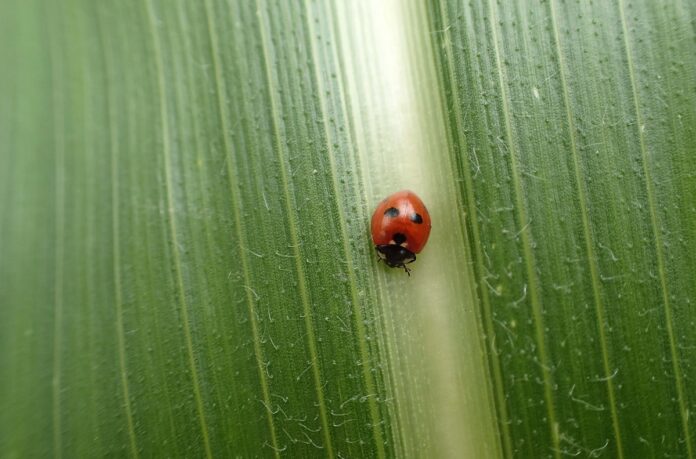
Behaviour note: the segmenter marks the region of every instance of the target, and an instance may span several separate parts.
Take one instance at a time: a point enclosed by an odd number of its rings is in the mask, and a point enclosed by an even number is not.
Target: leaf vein
[[[280,130],[282,116],[279,110],[277,98],[274,94],[275,87],[271,70],[270,45],[270,38],[266,29],[262,15],[267,9],[266,5],[261,5],[265,0],[256,0],[257,12],[259,19],[259,30],[261,38],[263,59],[265,66],[271,114],[282,185],[287,215],[289,220],[290,244],[294,255],[298,286],[302,303],[309,351],[312,363],[312,371],[316,392],[324,439],[326,446],[326,455],[330,458],[334,457],[333,447],[330,432],[325,400],[318,361],[318,355],[314,327],[312,320],[312,313],[306,283],[306,278],[302,264],[299,239],[297,232],[298,224],[292,206],[292,200],[288,177],[288,172],[282,146],[282,138]]]
[[[686,399],[683,387],[683,375],[679,363],[676,342],[674,335],[672,313],[665,270],[665,259],[662,239],[659,228],[652,178],[650,171],[648,154],[646,146],[636,78],[625,12],[624,0],[619,0],[618,4],[628,71],[634,105],[638,138],[641,154],[643,173],[645,180],[651,228],[653,233],[657,262],[658,274],[663,302],[665,319],[677,394],[681,420],[684,434],[688,457],[693,459],[694,455],[691,436],[688,423],[689,417]]]
[[[112,209],[112,252],[114,279],[114,289],[116,312],[116,328],[119,365],[119,372],[131,450],[133,457],[138,458],[138,452],[131,405],[127,371],[123,314],[123,304],[120,251],[119,186],[118,182],[119,166],[119,148],[112,94],[107,90],[105,98],[106,110],[108,114],[109,148],[110,154]],[[109,76],[113,67],[109,64],[112,57],[103,35],[104,27],[100,25],[99,30],[100,44],[104,52],[104,65]]]
[[[560,458],[560,442],[557,425],[554,402],[551,392],[552,381],[546,348],[542,312],[538,291],[539,287],[534,267],[535,263],[528,231],[523,231],[521,235],[526,270],[529,283],[529,293],[534,319],[538,349],[544,384],[544,394],[548,415],[549,426],[552,442],[552,449],[556,458]],[[511,178],[513,183],[519,226],[523,227],[529,220],[526,215],[525,205],[523,199],[523,192],[516,152],[514,151],[511,112],[509,105],[509,97],[505,88],[505,72],[502,65],[500,48],[502,40],[496,31],[499,20],[494,0],[487,0],[490,12],[489,21],[494,47],[496,69],[498,74],[506,137],[509,143],[508,147],[511,166]]]
[[[510,420],[502,384],[503,379],[500,360],[493,341],[488,344],[491,350],[489,354],[494,379],[499,383],[495,384],[494,390],[499,419],[498,424],[503,441],[503,450],[507,456],[512,456],[513,450],[510,428]],[[478,211],[475,205],[476,201],[474,193],[474,187],[470,169],[463,164],[461,168],[464,173],[464,191],[467,201],[472,205],[468,212],[471,223],[473,243],[476,253],[476,270],[481,276],[485,271],[483,263],[482,242],[479,228],[477,224],[478,218]],[[458,85],[454,83],[456,78],[453,66],[454,60],[453,47],[451,34],[452,26],[443,29],[446,60],[441,64],[445,66],[449,77],[453,100],[460,100]],[[487,288],[479,288],[480,293],[486,332],[487,336],[494,336],[494,329],[492,321],[493,314],[489,292]],[[466,132],[461,110],[459,105],[454,104],[452,111],[457,127],[456,134],[452,129],[448,129],[449,137],[457,136],[460,143],[462,153],[467,151],[467,139],[458,133]],[[440,16],[442,24],[447,16],[445,2],[440,2]],[[462,225],[466,224],[466,219],[462,216]]]
[[[152,35],[157,73],[164,160],[165,183],[169,226],[176,278],[183,324],[188,359],[191,375],[197,412],[203,440],[206,457],[212,459],[212,454],[200,387],[194,353],[192,336],[182,272],[176,224],[176,219],[174,215],[174,203],[172,179],[171,148],[170,144],[167,100],[165,92],[166,83],[164,77],[161,47],[152,0],[147,0],[147,6],[148,16]]]
[[[351,301],[354,313],[354,320],[358,334],[359,349],[363,363],[362,367],[367,393],[376,393],[375,385],[370,372],[370,358],[365,339],[366,334],[357,289],[357,282],[355,274],[354,262],[348,242],[349,238],[346,230],[344,208],[339,190],[336,165],[334,156],[335,151],[329,127],[330,123],[327,111],[327,103],[317,60],[318,52],[316,48],[315,33],[310,16],[311,10],[305,1],[305,18],[311,40],[310,51],[315,72],[316,83],[318,87],[319,100],[326,140],[327,152],[331,170],[333,191],[336,198],[343,249],[350,286],[351,294]],[[370,397],[368,401],[372,423],[373,438],[377,449],[377,458],[385,458],[385,452],[379,418],[379,413],[375,397]],[[352,151],[352,142],[348,136],[350,144],[349,151]]]
[[[240,249],[240,260],[245,286],[251,285],[251,276],[248,263],[248,256],[243,253],[246,246],[246,239],[241,227],[240,199],[232,162],[233,146],[228,134],[229,118],[225,103],[226,88],[219,59],[219,42],[216,29],[213,23],[212,5],[210,0],[205,0],[205,12],[210,43],[212,63],[214,68],[218,106],[218,114],[220,118],[223,141],[229,180],[230,192],[232,196],[232,209],[236,234]],[[261,344],[258,321],[251,289],[245,288],[246,301],[252,330],[256,363],[262,389],[262,395],[266,406],[271,406],[269,383],[264,368],[264,356]],[[279,447],[273,417],[272,410],[267,410],[267,421],[271,436],[271,447],[276,457],[280,457],[280,453],[283,449]]]
[[[54,202],[56,211],[54,261],[54,310],[53,363],[51,384],[52,388],[52,406],[53,440],[54,454],[56,458],[60,459],[62,455],[61,401],[60,397],[61,387],[61,370],[63,319],[63,304],[64,274],[63,270],[65,247],[64,249],[65,226],[65,147],[63,115],[59,108],[63,108],[62,88],[57,88],[57,68],[56,48],[51,51],[51,60],[52,78],[54,82],[53,95],[53,108],[55,153],[56,157],[54,194],[56,198]],[[51,43],[56,43],[57,39],[52,39]]]
[[[589,267],[602,355],[602,361],[608,393],[612,423],[617,446],[617,454],[620,459],[624,457],[620,426],[618,418],[618,412],[613,378],[608,376],[612,374],[608,346],[604,323],[606,312],[601,296],[601,289],[596,255],[592,243],[592,232],[590,226],[586,191],[583,185],[583,174],[581,169],[575,133],[575,121],[572,113],[569,92],[569,87],[566,77],[566,72],[562,50],[557,14],[555,7],[555,0],[550,0],[549,5],[551,22],[558,59],[559,75],[561,83],[563,100],[566,113],[575,178],[578,194],[585,246]]]

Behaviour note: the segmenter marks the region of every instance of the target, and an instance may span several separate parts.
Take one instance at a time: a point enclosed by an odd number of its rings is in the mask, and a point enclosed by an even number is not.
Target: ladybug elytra
[[[402,190],[389,196],[378,205],[371,219],[371,232],[373,241],[380,258],[387,266],[395,268],[403,268],[410,277],[410,269],[405,265],[416,261],[416,254],[421,252],[427,241],[431,230],[431,220],[428,211],[420,198],[410,190]]]

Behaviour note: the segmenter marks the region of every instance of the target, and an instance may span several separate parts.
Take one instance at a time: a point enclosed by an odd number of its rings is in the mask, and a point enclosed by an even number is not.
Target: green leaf
[[[497,386],[496,403],[505,455],[525,456],[693,457],[695,428],[689,417],[694,410],[693,303],[696,293],[692,253],[696,246],[695,191],[696,115],[694,3],[637,1],[579,2],[552,0],[520,2],[508,5],[492,1],[475,2],[465,9],[460,2],[432,2],[431,13],[438,38],[443,98],[448,101],[449,131],[462,199],[470,213],[471,245],[488,340],[492,374]]]
[[[0,1],[0,457],[184,456],[293,457],[618,457],[695,456],[693,330],[696,169],[696,9],[691,2],[526,0],[519,2],[437,0],[397,2],[158,0],[105,2]],[[434,221],[431,239],[408,277],[377,262],[367,226],[372,209],[389,192],[410,187],[424,199]]]

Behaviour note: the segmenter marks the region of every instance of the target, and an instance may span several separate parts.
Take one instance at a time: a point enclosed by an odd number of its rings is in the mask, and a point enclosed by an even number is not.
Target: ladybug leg
[[[413,258],[409,259],[406,263],[402,263],[402,265],[401,265],[404,269],[409,277],[410,277],[410,275],[411,269],[406,266],[406,264],[408,264],[412,263],[416,260],[416,256],[417,255],[413,254]]]

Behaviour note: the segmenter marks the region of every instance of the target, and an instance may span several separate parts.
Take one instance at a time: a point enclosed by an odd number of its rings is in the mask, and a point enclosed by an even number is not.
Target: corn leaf
[[[322,0],[54,2],[4,0],[0,8],[0,457],[555,457],[694,457],[694,328],[696,221],[696,7],[685,1],[448,0],[331,2]],[[374,206],[390,192],[410,187],[424,199],[434,221],[431,239],[408,275],[378,263],[367,225]]]

